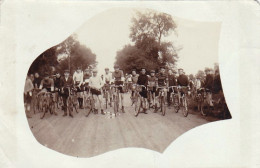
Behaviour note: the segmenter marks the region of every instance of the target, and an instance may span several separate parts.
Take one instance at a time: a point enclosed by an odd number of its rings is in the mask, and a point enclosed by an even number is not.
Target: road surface
[[[121,148],[132,147],[137,147],[151,149],[162,153],[170,143],[185,132],[195,127],[212,121],[216,121],[217,119],[210,117],[202,117],[198,112],[190,111],[189,117],[184,117],[182,113],[175,113],[173,107],[167,108],[166,115],[162,116],[160,112],[154,113],[149,110],[147,115],[142,113],[137,117],[135,117],[133,107],[131,107],[130,94],[125,94],[125,109],[126,113],[121,113],[117,118],[109,118],[108,115],[103,115],[99,114],[95,115],[92,113],[87,117],[85,117],[86,111],[81,109],[78,113],[73,112],[74,118],[68,117],[70,116],[63,117],[63,112],[58,110],[58,116],[51,115],[47,113],[44,119],[40,119],[41,113],[32,114],[32,118],[28,119],[31,130],[38,142],[47,147],[62,153],[65,154],[78,157],[90,157]],[[113,108],[105,110],[113,112]]]

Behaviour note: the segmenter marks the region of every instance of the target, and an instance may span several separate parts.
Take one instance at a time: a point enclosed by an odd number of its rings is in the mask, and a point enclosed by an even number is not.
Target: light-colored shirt
[[[92,76],[91,78],[90,76],[89,82],[89,86],[97,89],[101,89],[102,88],[104,84],[102,79],[100,78],[102,77],[96,76],[97,77]]]
[[[31,79],[27,78],[25,83],[24,92],[26,94],[31,91],[33,90],[31,89],[34,89],[33,83],[32,83]]]
[[[110,73],[106,74],[104,74],[103,82],[106,83],[106,82],[110,83],[112,80],[112,74]]]
[[[79,82],[79,84],[80,86],[83,82],[83,72],[82,70],[79,74],[76,70],[73,75],[73,79],[74,83]]]
[[[195,86],[196,90],[201,88],[201,82],[198,78],[195,82]]]

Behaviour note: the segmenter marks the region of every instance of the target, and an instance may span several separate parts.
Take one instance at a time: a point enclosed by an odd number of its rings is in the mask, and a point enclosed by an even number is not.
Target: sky
[[[96,54],[98,63],[98,71],[102,73],[105,67],[112,69],[114,64],[117,51],[122,49],[127,44],[132,43],[129,37],[130,31],[131,19],[135,13],[135,9],[127,8],[113,8],[97,15],[85,22],[75,33],[77,35],[80,42],[88,47]],[[188,20],[174,16],[174,14],[171,14],[177,25],[177,34],[175,33],[170,34],[165,40],[172,41],[174,45],[178,47],[180,46],[183,48],[178,52],[179,58],[177,64],[177,68],[183,68],[186,74],[196,74],[198,70],[203,70],[207,67],[214,68],[214,63],[218,62],[218,44],[221,25],[215,22],[200,22]]]

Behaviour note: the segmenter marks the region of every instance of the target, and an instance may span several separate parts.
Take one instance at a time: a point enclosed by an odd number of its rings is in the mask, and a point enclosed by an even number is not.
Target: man
[[[63,105],[64,115],[62,116],[67,116],[67,100],[70,94],[70,89],[71,89],[73,85],[73,80],[71,76],[70,78],[69,71],[70,70],[65,70],[64,72],[64,76],[65,77],[61,78],[61,94],[63,101]],[[72,116],[71,111],[69,111],[69,116],[73,118],[73,114]]]
[[[112,106],[111,101],[112,103],[112,92],[110,88],[111,83],[112,79],[112,75],[109,70],[109,68],[105,68],[105,72],[103,81],[104,85],[104,90],[107,90],[109,94],[110,101],[109,102],[110,107]]]
[[[152,105],[152,108],[155,108],[155,97],[156,87],[158,84],[158,80],[156,76],[155,75],[155,71],[153,70],[151,70],[150,75],[151,75],[148,79],[148,88],[150,96],[150,102],[151,100],[150,104]]]
[[[101,110],[101,114],[103,115],[105,114],[103,110],[102,101],[101,88],[102,88],[104,84],[101,78],[102,77],[97,76],[97,71],[95,68],[93,71],[93,75],[89,80],[89,84],[90,90],[92,94],[95,101],[95,105],[94,112],[96,114],[98,114],[97,104],[99,103],[99,106]]]
[[[112,74],[112,79],[114,80],[114,84],[117,86],[125,84],[124,83],[124,75],[122,70],[119,70],[119,65],[115,65],[114,68],[114,72]],[[124,94],[123,87],[119,86],[121,87],[118,87],[118,88],[120,92],[120,96],[119,96],[121,99],[122,110],[123,114],[125,112],[124,109]]]
[[[177,82],[175,76],[176,72],[175,70],[173,74],[173,72],[170,68],[168,71],[168,83],[169,87],[172,86],[177,86]],[[169,88],[168,92],[167,93],[167,99],[168,105],[169,107],[171,103],[170,98],[171,93],[174,91],[173,88]]]
[[[140,86],[141,86],[141,91],[139,93],[144,104],[143,105],[143,113],[147,114],[147,112],[146,111],[148,106],[147,105],[147,90],[148,80],[148,76],[146,74],[146,70],[147,69],[143,68],[142,67],[141,72],[138,78],[137,84]],[[137,117],[139,113],[139,111],[134,115]]]
[[[179,94],[179,99],[184,93],[188,92],[188,88],[189,82],[188,78],[185,74],[182,68],[179,68],[178,71],[179,75],[177,79],[177,85],[180,87],[187,87],[185,88],[181,88]]]
[[[132,85],[132,89],[131,89],[132,91],[131,95],[131,99],[132,99],[134,94],[134,90],[135,90],[139,75],[137,74],[135,68],[134,70],[133,68],[131,77]]]
[[[34,76],[33,85],[34,83],[34,88],[37,89],[39,88],[41,81],[41,79],[38,72],[36,72]]]
[[[62,96],[60,95],[61,83],[61,76],[59,72],[57,72],[54,79],[54,85],[55,97],[54,101],[55,100],[57,103],[58,101],[59,96]]]
[[[160,68],[160,71],[157,76],[158,82],[158,87],[163,87],[164,89],[164,93],[165,93],[164,95],[168,94],[167,93],[167,89],[166,89],[168,86],[168,80],[167,76],[165,72],[165,69],[162,65]],[[159,104],[159,93],[161,89],[157,89],[155,94],[156,98],[155,108],[154,112],[156,113],[158,111],[158,107],[160,107],[156,104]]]
[[[76,86],[78,99],[79,105],[80,108],[83,109],[83,91],[81,86],[83,83],[83,73],[80,67],[77,67],[77,70],[74,72],[73,77],[74,86]]]
[[[211,108],[213,108],[212,96],[213,82],[213,76],[211,70],[212,69],[206,68],[205,71],[206,75],[206,79],[204,85],[205,90],[206,88],[207,96],[207,101]]]
[[[41,91],[37,94],[38,96],[46,92],[50,92],[52,93],[51,96],[51,101],[54,101],[55,103],[55,98],[53,94],[54,92],[54,80],[51,78],[50,77],[48,72],[45,72],[44,77],[41,82],[40,85],[39,89],[41,89]],[[54,109],[54,115],[58,115],[57,114]],[[43,113],[43,115],[42,118],[44,115]]]
[[[27,118],[31,118],[30,114],[30,110],[32,97],[32,90],[34,89],[33,84],[31,80],[30,75],[27,75],[24,89],[24,102],[26,114]]]

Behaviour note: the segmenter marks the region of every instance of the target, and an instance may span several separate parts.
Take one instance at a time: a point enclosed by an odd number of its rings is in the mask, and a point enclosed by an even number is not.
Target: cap
[[[70,73],[69,70],[65,70],[64,73]]]
[[[114,67],[115,68],[119,68],[119,65],[115,64]]]
[[[155,70],[151,70],[150,74],[151,73],[155,73]]]
[[[132,69],[132,71],[136,71],[136,69]]]
[[[183,70],[183,68],[179,68],[178,71],[181,70]]]
[[[44,73],[44,77],[50,76],[49,75],[49,74],[46,70]]]
[[[145,67],[141,67],[141,71],[143,69],[147,70],[146,69]]]
[[[177,71],[176,70],[172,70],[173,73],[177,73]]]
[[[164,66],[160,66],[160,69],[165,69],[165,67]]]
[[[97,73],[97,69],[93,69],[92,73],[93,71],[93,73]]]
[[[209,68],[205,68],[205,72],[207,72],[211,70]]]
[[[105,68],[105,70],[109,70],[109,68]]]

